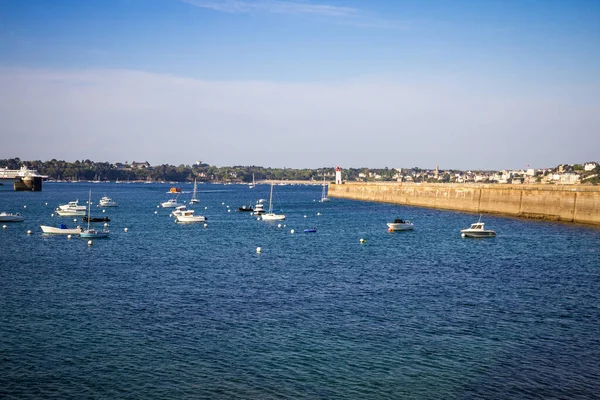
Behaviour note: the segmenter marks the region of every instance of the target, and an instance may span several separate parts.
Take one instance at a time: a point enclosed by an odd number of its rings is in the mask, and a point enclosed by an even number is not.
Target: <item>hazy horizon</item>
[[[55,2],[6,0],[0,4],[0,101],[0,157],[26,160],[91,160],[101,162],[147,161],[151,164],[191,165],[200,160],[213,166],[256,166],[297,169],[339,165],[343,168],[406,168],[474,170],[541,168],[599,160],[600,141],[600,4],[586,1],[556,2],[393,2],[382,1],[178,0],[81,2],[73,0]]]

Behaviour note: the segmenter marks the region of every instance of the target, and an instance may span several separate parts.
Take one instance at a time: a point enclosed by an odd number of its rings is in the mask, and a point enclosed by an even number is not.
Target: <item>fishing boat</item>
[[[92,239],[93,238],[105,238],[109,236],[109,232],[108,229],[104,228],[101,230],[97,230],[94,228],[90,228],[91,216],[90,217],[91,211],[91,189],[89,195],[88,208],[87,223],[87,229],[82,231],[79,237]]]
[[[394,222],[387,223],[388,229],[390,231],[400,231],[413,230],[415,225],[411,222],[406,220],[400,219],[395,219]]]
[[[262,215],[261,214],[261,219],[266,221],[283,220],[286,218],[284,214],[278,214],[274,213],[272,207],[273,187],[273,183],[271,183],[270,198],[269,204],[269,208],[268,212]]]
[[[117,205],[117,203],[112,200],[112,199],[106,196],[105,196],[101,198],[99,202],[99,206],[106,207],[116,207]]]
[[[184,223],[203,222],[207,220],[207,218],[201,215],[194,215],[194,210],[186,210],[181,213],[181,214],[176,216],[177,223],[178,222]]]
[[[57,227],[49,226],[42,225],[40,226],[44,234],[63,234],[78,235],[82,232],[82,228],[78,226],[75,228],[68,228],[66,224],[61,224]]]
[[[461,237],[479,238],[494,237],[496,236],[496,232],[493,230],[485,229],[485,224],[481,220],[481,215],[479,221],[473,224],[468,228],[461,230]]]
[[[23,222],[25,218],[18,213],[13,213],[3,212],[1,213],[0,214],[0,222]]]
[[[196,177],[194,180],[194,185],[192,197],[190,201],[188,202],[191,204],[199,203],[199,201],[197,198],[197,186]]]

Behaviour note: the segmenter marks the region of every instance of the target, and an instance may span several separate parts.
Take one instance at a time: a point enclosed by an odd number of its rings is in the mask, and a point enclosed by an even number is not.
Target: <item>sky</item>
[[[147,161],[151,164],[191,165],[198,160],[216,166],[252,165],[277,168],[368,167],[492,170],[553,167],[559,164],[600,161],[600,0],[551,0],[145,0],[0,0],[0,159],[18,157],[24,160],[84,160],[115,162]]]

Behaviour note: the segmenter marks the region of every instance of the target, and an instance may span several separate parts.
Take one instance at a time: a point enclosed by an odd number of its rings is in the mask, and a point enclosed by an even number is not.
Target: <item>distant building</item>
[[[595,169],[598,165],[598,163],[594,162],[588,162],[584,164],[584,171],[590,171]]]
[[[133,161],[131,164],[131,169],[149,169],[151,166],[147,161],[143,162],[137,162]]]

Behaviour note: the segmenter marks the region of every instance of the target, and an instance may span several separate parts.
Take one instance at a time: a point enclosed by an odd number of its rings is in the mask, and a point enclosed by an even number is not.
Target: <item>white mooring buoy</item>
[[[7,226],[5,225],[2,226],[3,229],[7,229]]]
[[[293,234],[295,233],[294,229],[291,229],[290,233]]]
[[[90,240],[87,242],[88,246],[91,246],[92,244],[92,240]]]
[[[158,214],[158,211],[155,211],[154,214]]]
[[[24,208],[27,208],[27,205],[24,205]]]
[[[256,249],[256,253],[261,253],[262,250],[261,247],[257,247]]]
[[[72,236],[70,233],[68,236],[67,234],[67,239],[71,239],[72,237]]]
[[[362,238],[358,241],[361,243],[365,243],[366,241],[366,240]]]
[[[29,229],[27,232],[28,235],[31,235],[32,233],[31,229],[30,231]]]
[[[77,222],[77,219],[74,219],[73,222]]]
[[[208,226],[208,225],[206,222],[204,225],[204,228],[207,228]]]
[[[124,232],[128,232],[128,228],[124,228]]]

